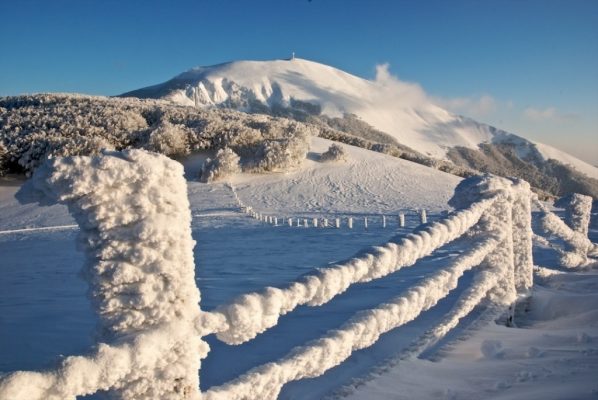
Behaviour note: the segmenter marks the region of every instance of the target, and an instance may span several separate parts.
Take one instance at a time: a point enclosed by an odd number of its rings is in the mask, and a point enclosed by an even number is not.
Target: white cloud
[[[418,104],[425,103],[429,100],[427,95],[420,85],[415,83],[405,82],[400,80],[389,72],[389,64],[387,63],[376,65],[376,73],[375,82],[383,89],[375,95],[384,97],[380,99],[377,98],[377,104],[403,104],[412,106]]]
[[[381,95],[386,99],[376,99],[378,104],[406,104],[411,106],[419,104],[432,102],[452,112],[472,117],[483,117],[495,112],[498,108],[498,103],[491,95],[484,95],[477,97],[467,97],[445,98],[430,96],[425,91],[419,84],[402,81],[390,73],[388,63],[376,65],[376,73],[375,82],[382,88]],[[385,100],[385,102],[378,101]]]
[[[576,119],[578,115],[571,113],[563,113],[558,110],[554,107],[549,107],[542,109],[533,107],[529,107],[523,110],[523,115],[528,119],[534,121],[560,121]]]
[[[498,109],[498,103],[491,95],[484,95],[477,97],[467,97],[443,98],[436,97],[431,100],[449,111],[467,116],[473,116],[475,117],[486,116],[494,112]]]

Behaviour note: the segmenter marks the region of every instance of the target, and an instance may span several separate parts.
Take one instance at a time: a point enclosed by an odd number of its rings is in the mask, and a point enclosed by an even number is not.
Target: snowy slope
[[[191,205],[197,281],[202,293],[202,308],[209,311],[239,295],[271,285],[279,287],[318,267],[351,257],[361,250],[385,242],[395,235],[408,233],[418,224],[413,208],[426,207],[435,218],[433,210],[447,209],[446,202],[460,178],[403,160],[346,146],[349,154],[348,163],[326,164],[308,160],[302,169],[294,172],[263,175],[237,175],[232,182],[243,202],[264,213],[287,217],[342,216],[344,225],[341,229],[311,229],[281,226],[276,228],[249,218],[239,210],[229,187],[225,184],[206,184],[188,180],[188,194]],[[0,373],[19,369],[40,370],[59,360],[61,355],[84,354],[93,343],[95,318],[91,313],[85,285],[76,275],[84,260],[75,247],[78,229],[68,226],[73,223],[64,206],[20,205],[14,197],[20,185],[0,185],[0,251],[2,255],[0,292]],[[284,317],[280,324],[254,341],[240,346],[230,346],[209,338],[211,351],[201,370],[202,390],[221,384],[260,364],[278,359],[295,346],[319,337],[327,330],[338,326],[359,309],[367,309],[395,295],[399,287],[410,285],[437,267],[433,262],[412,271],[364,285],[356,293],[350,291],[325,307],[303,309]],[[280,398],[307,399],[319,398],[355,376],[363,373],[429,326],[428,320],[423,323],[389,336],[377,346],[356,356],[350,363],[318,379],[288,385]],[[381,211],[393,216],[399,211],[408,211],[407,227],[399,230],[395,217],[384,230],[378,217]],[[332,142],[314,138],[311,152],[322,153]],[[191,157],[186,165],[190,177],[195,172],[201,157]],[[346,216],[356,217],[355,229],[349,230],[346,226]],[[368,231],[363,228],[363,215],[371,217]]]
[[[229,184],[203,184],[193,179],[203,158],[197,154],[185,161],[191,210],[197,285],[202,292],[201,308],[209,311],[241,294],[271,285],[279,288],[316,268],[347,259],[364,250],[410,232],[418,224],[413,208],[426,208],[435,219],[451,197],[459,178],[420,165],[359,148],[345,146],[350,156],[346,163],[319,163],[317,158],[332,142],[314,137],[308,159],[302,169],[287,173],[234,175],[232,182],[241,201],[262,213],[284,217],[355,217],[355,229],[310,229],[303,227],[274,226],[254,220],[240,211]],[[571,272],[553,278],[545,273],[536,290],[530,316],[520,331],[491,324],[472,333],[471,339],[438,363],[419,360],[403,365],[352,393],[355,399],[420,398],[533,398],[534,390],[539,392],[538,398],[567,398],[559,383],[567,382],[573,398],[592,398],[596,392],[593,378],[596,362],[596,275],[586,277]],[[76,277],[84,259],[75,247],[78,230],[67,226],[73,223],[64,206],[43,207],[19,204],[14,197],[20,183],[0,181],[0,353],[0,373],[18,370],[40,370],[69,355],[86,353],[94,342],[95,317],[91,313],[84,282]],[[382,279],[358,285],[321,307],[302,307],[282,317],[278,325],[249,343],[231,347],[208,336],[211,351],[201,366],[201,390],[220,385],[261,364],[279,359],[295,347],[322,336],[326,331],[337,328],[359,310],[366,310],[390,299],[438,270],[471,244],[466,237],[407,268]],[[285,385],[279,399],[309,400],[325,398],[405,349],[450,310],[461,292],[459,288],[415,321],[387,333],[372,347],[356,352],[346,362],[315,379],[306,379]],[[395,217],[399,210],[409,212],[407,228],[398,228],[395,219],[384,229],[380,222],[380,213]],[[369,229],[364,229],[363,216],[370,218]],[[83,397],[88,400],[102,399],[101,395]],[[59,225],[55,229],[39,230],[35,228]],[[456,338],[462,337],[463,331],[456,327]],[[462,276],[466,284],[472,276]],[[578,314],[567,313],[576,307]]]
[[[354,400],[413,399],[513,399],[595,399],[598,395],[598,386],[595,369],[598,364],[598,353],[595,348],[598,329],[595,322],[598,315],[598,275],[595,271],[587,273],[560,273],[541,267],[536,274],[536,284],[528,313],[518,320],[519,328],[510,328],[490,323],[463,341],[458,341],[448,348],[444,357],[437,362],[424,359],[405,360],[383,375],[378,376],[359,387],[348,399]]]
[[[319,105],[324,115],[341,117],[345,112],[355,114],[372,126],[394,137],[399,143],[436,158],[445,158],[447,148],[459,146],[475,149],[481,143],[513,142],[513,136],[489,126],[451,113],[435,105],[418,85],[400,81],[390,75],[384,66],[379,67],[375,81],[357,77],[327,65],[296,58],[291,60],[253,61],[239,61],[208,67],[198,67],[183,73],[164,83],[126,93],[122,96],[130,96],[168,99],[180,104],[200,107],[221,106],[247,110],[257,103],[271,107],[277,106],[292,107],[295,100]],[[537,146],[531,142],[515,136],[524,150],[530,146],[537,150],[545,159],[552,158],[572,166],[590,177],[598,179],[598,168],[560,151],[553,151],[547,146]]]
[[[359,214],[392,214],[399,210],[412,210],[422,208],[435,211],[443,210],[460,178],[414,163],[348,145],[343,145],[348,154],[348,162],[322,163],[314,160],[317,156],[325,151],[332,142],[321,138],[312,138],[309,155],[304,169],[286,174],[252,175],[240,175],[232,181],[241,197],[250,205],[258,205],[257,211],[294,214],[308,211],[308,215]]]

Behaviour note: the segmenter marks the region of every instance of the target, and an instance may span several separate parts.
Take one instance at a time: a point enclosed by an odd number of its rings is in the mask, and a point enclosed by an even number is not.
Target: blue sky
[[[48,91],[75,92],[110,95],[161,82],[193,66],[214,64],[237,59],[268,59],[288,57],[293,50],[300,57],[325,63],[366,78],[373,78],[377,64],[389,63],[391,72],[402,80],[417,82],[440,103],[451,110],[565,150],[598,165],[598,0],[453,1],[347,0],[248,0],[138,1],[86,0],[20,1],[0,0],[0,95]]]

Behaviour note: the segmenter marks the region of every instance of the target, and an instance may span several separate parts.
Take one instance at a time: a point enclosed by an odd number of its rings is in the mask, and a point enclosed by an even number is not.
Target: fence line
[[[87,277],[101,325],[102,341],[90,356],[67,357],[57,369],[46,372],[17,372],[0,377],[0,398],[14,400],[69,399],[109,388],[117,399],[268,399],[276,397],[285,383],[302,378],[318,376],[342,362],[355,351],[373,345],[383,333],[416,318],[422,312],[432,307],[459,284],[459,279],[466,271],[473,270],[475,277],[471,287],[465,290],[452,310],[429,336],[431,342],[443,336],[483,299],[506,309],[521,296],[528,296],[532,283],[530,191],[526,182],[488,176],[465,179],[457,188],[451,204],[458,210],[441,219],[424,225],[404,237],[397,237],[383,245],[374,247],[345,262],[319,269],[281,289],[269,287],[260,292],[245,294],[211,312],[200,311],[199,292],[195,284],[189,207],[182,166],[162,156],[133,150],[94,157],[76,157],[53,160],[51,164],[39,168],[32,180],[44,193],[69,206],[87,239]],[[321,338],[294,349],[280,360],[253,369],[229,382],[203,393],[199,392],[200,359],[205,358],[210,347],[200,338],[213,333],[225,343],[238,344],[250,340],[277,324],[280,317],[301,305],[318,306],[327,303],[352,285],[381,278],[413,263],[466,233],[470,235],[467,250],[399,296],[372,309],[358,312],[338,329],[329,331]]]
[[[281,217],[256,211],[253,207],[246,205],[239,197],[234,185],[230,182],[225,185],[230,188],[233,194],[236,204],[242,212],[255,219],[268,225],[283,226],[284,224],[279,225],[277,220],[283,221],[287,220],[287,226],[292,227],[299,227],[326,228],[330,227],[339,228],[342,226],[342,221],[346,221],[346,225],[349,229],[353,229],[354,219],[359,218],[353,215],[341,217],[337,216],[325,217],[296,217],[296,223],[294,226],[290,217]],[[427,224],[427,213],[425,209],[421,209],[410,211],[418,217],[420,224]],[[405,212],[399,212],[394,215],[397,222],[397,228],[401,228],[405,227]],[[383,214],[379,214],[378,217],[379,224],[383,229],[387,228],[387,219],[388,215]],[[360,217],[363,221],[363,227],[367,230],[372,221],[372,215]],[[328,219],[338,221],[334,226],[328,224]]]
[[[219,307],[216,311],[202,314],[209,317],[209,321],[226,321],[217,326],[210,326],[202,321],[204,334],[217,333],[218,338],[229,344],[239,344],[251,339],[277,323],[278,317],[291,311],[300,305],[318,306],[324,304],[356,283],[362,283],[383,277],[398,270],[403,267],[412,265],[419,259],[430,254],[438,248],[459,237],[478,222],[483,212],[492,205],[493,200],[483,200],[442,220],[431,223],[420,230],[373,248],[369,251],[344,263],[321,269],[310,275],[306,276],[282,289],[268,287],[261,293],[251,293],[240,296],[230,304]]]

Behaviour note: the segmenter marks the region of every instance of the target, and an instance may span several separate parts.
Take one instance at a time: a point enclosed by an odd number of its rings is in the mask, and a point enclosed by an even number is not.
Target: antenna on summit
[[[293,51],[290,59],[291,61],[295,60],[295,52]]]

